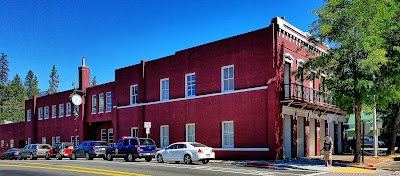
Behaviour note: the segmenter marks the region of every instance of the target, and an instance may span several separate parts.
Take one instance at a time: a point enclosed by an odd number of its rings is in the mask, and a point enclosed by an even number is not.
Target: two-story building
[[[113,143],[124,136],[147,137],[143,122],[151,122],[149,137],[156,141],[157,147],[162,148],[174,142],[185,141],[196,141],[215,148],[217,159],[274,159],[320,155],[320,150],[325,134],[330,134],[334,140],[334,153],[341,153],[343,148],[343,111],[333,105],[323,85],[320,84],[325,76],[309,81],[295,78],[292,73],[299,68],[304,61],[313,56],[325,54],[327,46],[316,46],[307,41],[309,35],[278,17],[272,19],[270,25],[264,28],[206,44],[179,51],[172,55],[149,61],[142,61],[138,64],[115,70],[115,82],[89,87],[89,70],[84,61],[79,69],[79,85],[77,89],[31,99],[25,102],[26,121],[18,124],[0,125],[0,138],[3,150],[11,146],[11,140],[19,142],[13,147],[21,147],[29,143],[51,143],[57,141],[70,141],[76,143],[85,140],[100,140]],[[70,97],[77,90],[83,97],[83,103],[77,107],[71,104]]]

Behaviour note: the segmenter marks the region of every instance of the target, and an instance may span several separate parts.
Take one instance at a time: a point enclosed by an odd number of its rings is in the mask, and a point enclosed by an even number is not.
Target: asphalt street
[[[219,163],[210,163],[206,165],[199,163],[195,163],[190,165],[171,163],[158,163],[154,161],[148,163],[143,160],[139,160],[134,162],[126,162],[120,159],[112,161],[105,161],[101,159],[96,159],[92,161],[87,161],[83,159],[73,160],[65,159],[60,161],[52,159],[54,160],[34,160],[10,161],[8,160],[0,161],[0,176],[5,175],[35,176],[38,175],[64,175],[62,176],[71,175],[122,175],[145,176],[149,175],[160,176],[198,176],[211,175],[226,176],[249,175],[275,175],[273,176],[282,175],[288,176],[301,175],[314,175],[323,172],[291,169],[285,170],[276,170],[265,168],[246,167],[235,165]]]

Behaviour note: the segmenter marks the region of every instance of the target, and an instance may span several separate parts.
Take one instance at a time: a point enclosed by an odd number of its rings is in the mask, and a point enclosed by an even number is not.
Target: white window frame
[[[106,142],[107,140],[107,129],[101,129],[101,141],[102,141]]]
[[[52,105],[52,117],[50,118],[56,118],[57,114],[56,109],[57,111],[57,109],[56,105]]]
[[[44,108],[40,107],[38,109],[38,120],[43,120],[43,109]]]
[[[56,139],[53,135],[52,140],[52,144],[53,146],[56,141]]]
[[[64,117],[64,104],[59,104],[59,118]]]
[[[225,66],[221,67],[221,92],[228,92],[236,90],[234,89],[235,85],[234,87],[234,74],[235,76],[234,71],[235,73],[234,65],[227,65],[229,66]],[[228,90],[224,90],[224,80],[228,80]],[[224,79],[224,69],[228,69],[228,78],[226,79]],[[231,78],[229,76],[229,68],[233,68],[233,75],[232,75],[233,77]],[[233,82],[232,85],[233,86],[232,89],[229,89],[229,80],[230,80],[232,79]]]
[[[167,125],[161,125],[160,128],[160,147],[163,148],[167,147],[169,145],[169,126]],[[167,133],[168,133],[166,136],[164,133],[163,128],[167,128]],[[166,139],[166,143],[167,144],[163,145],[163,142],[164,144]]]
[[[135,85],[131,85],[130,88],[130,103],[131,105],[136,104],[138,104],[138,84],[133,84]]]
[[[27,110],[27,122],[30,122],[31,120],[31,109]]]
[[[114,143],[114,134],[113,130],[114,132],[113,128],[109,128],[108,130],[108,134],[107,143],[112,144],[110,143]]]
[[[232,121],[222,121],[221,125],[222,131],[222,148],[234,148],[234,122]],[[226,144],[224,143],[225,139],[225,135],[230,135],[229,133],[225,133],[224,124],[228,124],[231,123],[232,125],[232,144]]]
[[[49,106],[45,106],[47,107],[44,107],[44,119],[49,119]]]
[[[165,79],[160,79],[160,101],[168,101],[170,97],[169,96],[169,88],[170,90],[169,86],[170,88],[169,83],[169,78],[163,78]],[[167,87],[167,88],[163,90],[162,88],[162,84],[165,80],[166,81],[168,82]],[[167,93],[166,94],[165,98],[163,98],[163,92]]]
[[[104,113],[104,99],[105,101],[104,97],[104,93],[100,93],[98,97],[98,109],[99,107],[98,111],[99,115],[101,113]]]
[[[112,95],[111,90],[110,92],[106,92],[106,112],[111,112],[112,108]]]
[[[68,102],[66,104],[66,114],[65,112],[66,116],[67,117],[71,116],[71,104],[72,103]]]
[[[133,137],[138,137],[138,131],[139,133],[138,127],[131,127],[130,130],[130,136]],[[134,134],[134,130],[136,130],[136,135],[132,135]]]
[[[91,108],[91,114],[96,114],[97,112],[97,98],[96,94],[94,95],[92,95],[91,97],[91,101],[92,105],[91,103],[92,110]]]
[[[4,140],[1,140],[1,148],[4,148],[5,147],[5,143]]]
[[[77,146],[79,145],[79,135],[75,136],[76,147]]]
[[[190,74],[185,74],[185,97],[191,97],[196,96],[196,74],[194,73],[188,73]],[[189,95],[188,90],[189,92],[188,81],[188,77],[191,76],[189,77],[193,76],[195,77],[194,82],[194,84],[190,86],[192,86],[193,87],[194,85],[194,95]],[[193,89],[189,89],[192,90],[193,90]]]
[[[61,140],[60,136],[56,136],[56,143],[60,143],[61,141]]]
[[[74,141],[75,137],[73,136],[70,137],[70,142],[71,142],[74,147],[75,145],[75,139]]]
[[[46,137],[42,137],[42,144],[46,144]]]
[[[10,139],[10,148],[14,148],[14,139]]]
[[[27,145],[30,145],[31,143],[31,138],[28,138],[27,141]]]
[[[195,142],[195,123],[188,123],[190,124],[185,124],[186,142]],[[190,136],[193,136],[193,141],[189,141],[189,126],[193,126],[193,135]]]

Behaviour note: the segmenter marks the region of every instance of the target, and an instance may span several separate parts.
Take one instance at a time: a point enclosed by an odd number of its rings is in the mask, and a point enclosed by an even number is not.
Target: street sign
[[[151,128],[151,122],[144,122],[144,128]]]
[[[149,134],[150,132],[150,128],[146,128],[146,134]]]
[[[363,135],[367,135],[370,131],[370,123],[368,122],[364,122],[364,132],[365,134]]]

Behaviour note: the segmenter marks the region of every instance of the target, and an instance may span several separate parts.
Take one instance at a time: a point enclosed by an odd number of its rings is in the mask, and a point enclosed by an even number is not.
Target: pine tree
[[[8,64],[7,55],[6,55],[3,53],[1,53],[0,64],[0,87],[5,87],[8,81],[8,71],[9,73]]]
[[[59,75],[58,77],[56,67],[54,64],[51,70],[50,78],[49,83],[49,88],[47,92],[45,93],[48,94],[52,94],[57,93],[58,86],[59,82]]]
[[[24,120],[24,108],[25,94],[24,87],[20,78],[18,74],[16,75],[15,75],[12,81],[6,86],[5,91],[6,99],[3,103],[3,110],[0,117],[1,118],[0,120],[6,120],[14,122],[19,122]]]
[[[26,94],[27,99],[31,99],[35,96],[39,95],[39,91],[40,91],[38,87],[38,82],[37,78],[31,70],[29,70],[26,76],[24,84],[25,88]]]
[[[96,77],[95,75],[92,79],[91,84],[91,86],[96,86],[97,84]]]

